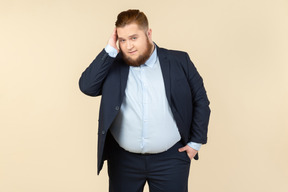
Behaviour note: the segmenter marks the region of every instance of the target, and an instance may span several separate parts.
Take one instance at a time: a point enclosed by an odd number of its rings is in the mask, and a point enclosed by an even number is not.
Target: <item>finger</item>
[[[183,147],[178,149],[179,152],[183,152],[187,150],[187,147],[185,146]]]
[[[117,37],[117,30],[118,29],[114,28],[113,35],[115,37]]]

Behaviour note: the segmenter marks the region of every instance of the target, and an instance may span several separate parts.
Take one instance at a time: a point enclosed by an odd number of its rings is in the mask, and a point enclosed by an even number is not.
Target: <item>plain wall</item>
[[[97,55],[106,45],[112,31],[118,13],[129,8],[137,8],[145,12],[149,19],[153,34],[153,40],[161,47],[187,51],[203,78],[211,104],[212,113],[209,126],[208,143],[201,148],[199,161],[192,161],[189,182],[190,191],[205,192],[211,191],[234,192],[251,191],[255,192],[288,192],[288,101],[288,0],[202,0],[182,0],[176,1],[162,0],[128,1],[111,0],[107,1],[87,0],[0,0],[0,7],[0,145],[0,192],[108,192],[108,178],[105,165],[100,175],[96,175],[96,161],[98,114],[100,97],[88,97],[81,93],[78,87],[78,80],[81,74]]]

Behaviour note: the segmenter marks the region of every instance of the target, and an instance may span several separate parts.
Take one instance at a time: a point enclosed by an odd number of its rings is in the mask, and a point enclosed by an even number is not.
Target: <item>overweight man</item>
[[[157,46],[152,40],[152,31],[149,27],[147,18],[144,13],[138,10],[128,10],[122,12],[118,15],[115,28],[106,46],[82,74],[78,84],[82,92],[90,96],[101,96],[98,132],[98,175],[102,169],[104,161],[107,160],[109,179],[109,192],[142,192],[146,182],[148,183],[150,192],[188,192],[188,179],[191,159],[198,159],[198,152],[202,144],[206,144],[208,125],[210,113],[209,103],[202,79],[186,52],[165,49]]]

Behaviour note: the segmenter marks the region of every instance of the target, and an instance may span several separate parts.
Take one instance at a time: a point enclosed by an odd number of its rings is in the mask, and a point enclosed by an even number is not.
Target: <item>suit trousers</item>
[[[109,191],[110,192],[143,192],[144,185],[147,181],[150,192],[188,192],[188,179],[191,161],[186,152],[179,152],[178,149],[184,146],[180,141],[166,151],[161,153],[153,154],[141,154],[129,152],[120,147],[112,136],[108,158]]]

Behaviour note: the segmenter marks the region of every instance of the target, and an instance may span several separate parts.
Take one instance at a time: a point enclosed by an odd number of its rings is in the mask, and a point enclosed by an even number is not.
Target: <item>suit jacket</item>
[[[207,141],[207,134],[210,112],[209,103],[203,83],[203,81],[189,57],[187,53],[183,52],[164,49],[157,46],[157,54],[159,59],[165,86],[166,96],[174,117],[181,136],[181,140],[185,146],[189,141],[205,144]],[[87,95],[92,96],[97,96],[102,95],[99,115],[98,136],[98,175],[103,167],[104,160],[106,160],[109,146],[109,129],[120,109],[125,92],[129,70],[129,66],[123,61],[121,53],[115,58],[110,57],[107,52],[103,49],[90,65],[83,73],[79,81],[80,90]],[[198,154],[193,158],[198,159]]]

